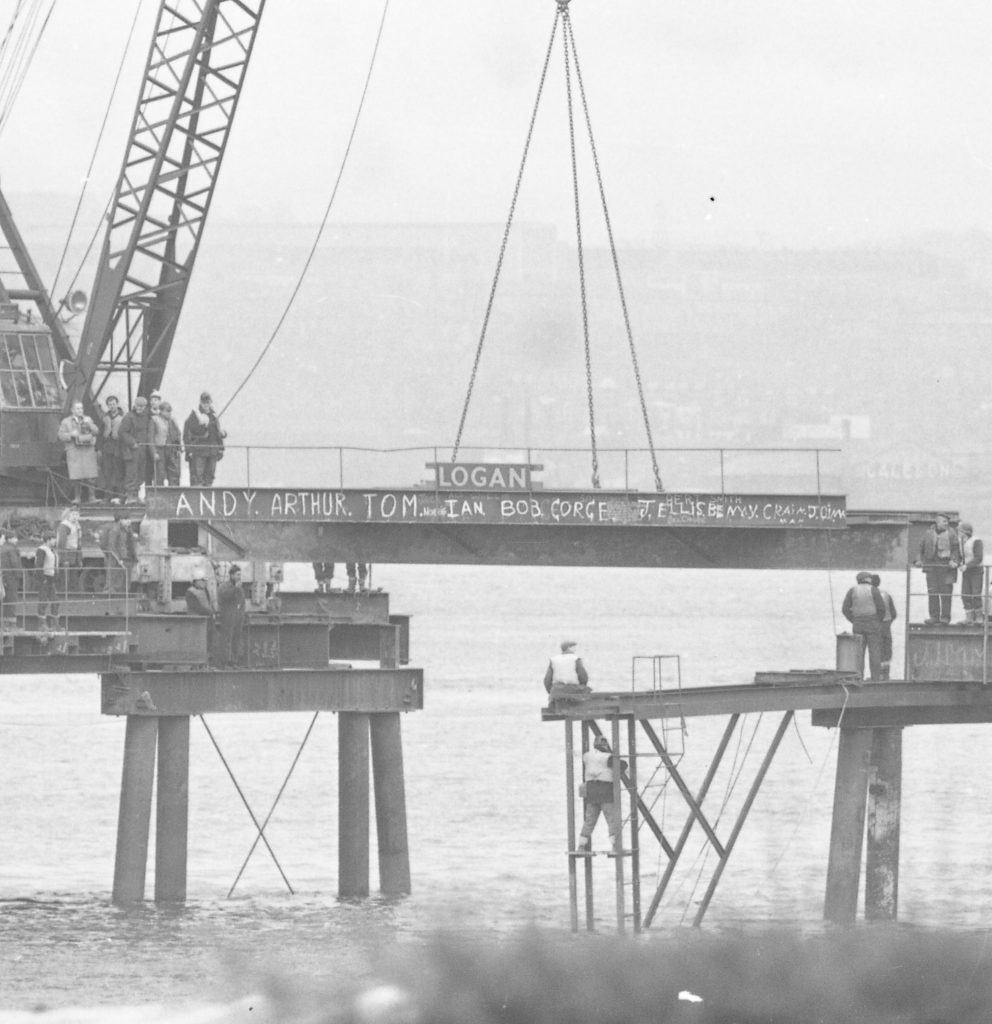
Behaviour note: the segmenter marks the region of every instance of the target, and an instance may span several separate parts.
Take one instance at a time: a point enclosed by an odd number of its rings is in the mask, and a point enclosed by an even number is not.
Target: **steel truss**
[[[617,715],[609,716],[607,733],[595,720],[582,720],[581,753],[588,751],[592,737],[607,735],[611,748],[627,765],[615,780],[615,803],[628,809],[621,830],[619,848],[608,849],[605,855],[614,861],[617,930],[625,932],[629,920],[636,933],[652,924],[694,827],[698,822],[708,846],[718,857],[707,886],[694,915],[693,927],[700,926],[779,745],[793,719],[794,711],[786,710],[756,772],[738,814],[725,840],[716,835],[719,816],[711,821],[702,807],[727,749],[743,718],[740,713],[731,714],[699,789],[693,794],[678,768],[678,756],[664,734],[660,736],[649,719]],[[593,861],[596,854],[577,850],[578,790],[575,773],[574,719],[565,719],[569,892],[572,931],[579,928],[578,861],[583,862],[585,927],[594,930]],[[689,810],[685,822],[674,843],[664,832],[648,790],[657,773],[639,772],[639,759],[656,759]],[[644,914],[641,906],[642,872],[640,835],[644,826],[668,861]],[[648,750],[637,750],[638,728],[648,742]],[[626,908],[630,890],[630,911]]]
[[[125,390],[128,405],[136,393],[146,394],[160,386],[229,136],[265,0],[162,0],[121,172],[111,209],[89,313],[83,329],[69,400],[81,398],[87,390],[96,399],[112,379]]]

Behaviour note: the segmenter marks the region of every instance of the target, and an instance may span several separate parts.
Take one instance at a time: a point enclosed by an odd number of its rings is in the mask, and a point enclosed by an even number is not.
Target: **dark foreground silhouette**
[[[530,932],[498,945],[472,941],[463,935],[443,937],[379,971],[378,980],[329,999],[324,1007],[295,1007],[301,1019],[352,1024],[801,1024],[988,1024],[992,1019],[992,946],[985,933],[946,933],[899,927],[864,928],[811,935],[784,931],[715,935],[684,931],[634,939],[558,936]]]

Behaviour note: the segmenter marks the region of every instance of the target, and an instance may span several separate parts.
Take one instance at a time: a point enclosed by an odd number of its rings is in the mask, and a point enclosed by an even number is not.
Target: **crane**
[[[0,479],[11,496],[42,499],[51,492],[62,449],[55,441],[59,420],[76,400],[93,407],[111,381],[123,391],[129,404],[137,394],[147,395],[161,384],[242,90],[265,0],[161,0],[124,156],[110,209],[100,258],[77,351],[73,351],[4,202],[0,204],[0,227],[17,261],[25,288],[0,292]],[[34,301],[41,323],[23,318],[14,304],[18,299]]]

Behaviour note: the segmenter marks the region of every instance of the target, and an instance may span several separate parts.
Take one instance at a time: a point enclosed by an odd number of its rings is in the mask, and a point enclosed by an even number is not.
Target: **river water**
[[[231,899],[227,892],[254,837],[253,826],[203,727],[193,722],[190,791],[189,902],[182,909],[117,909],[109,905],[124,722],[99,715],[99,680],[88,676],[2,678],[0,689],[0,1008],[126,1004],[236,997],[254,989],[266,971],[315,980],[363,975],[382,955],[451,927],[469,940],[503,936],[533,922],[552,930],[568,929],[563,726],[540,721],[545,661],[563,635],[576,639],[597,689],[630,688],[633,655],[680,654],[684,686],[749,682],[758,669],[832,667],[840,601],[853,573],[691,571],[376,566],[372,583],[390,591],[392,611],[411,614],[411,662],[425,669],[425,709],[402,720],[414,894],[403,899],[339,903],[336,893],[336,720],[321,715],[266,834],[296,894],[290,894],[265,851],[257,850]],[[986,728],[946,726],[906,730],[899,917],[916,925],[984,926],[992,892],[988,867],[992,853],[991,773]],[[707,927],[735,927],[776,920],[815,928],[822,912],[837,734],[812,727],[803,712],[785,739],[738,842],[707,918]],[[248,800],[260,818],[267,812],[309,724],[310,715],[212,717],[209,723]],[[725,837],[780,716],[749,717],[711,791],[711,812],[726,803],[717,831]],[[691,843],[655,927],[684,926],[705,887],[714,861]],[[693,789],[701,778],[725,722],[695,719],[668,740],[685,748],[681,766]],[[611,864],[604,856],[595,860],[598,917],[603,931],[614,927]],[[649,797],[667,832],[678,834],[685,813],[677,794],[659,786]],[[645,871],[658,868],[656,849],[644,841]],[[882,582],[901,595],[905,579],[894,573]],[[901,640],[897,635],[894,665],[901,665]]]

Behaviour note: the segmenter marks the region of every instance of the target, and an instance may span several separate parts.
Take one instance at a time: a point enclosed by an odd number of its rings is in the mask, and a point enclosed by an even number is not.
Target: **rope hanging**
[[[657,491],[663,491],[639,366],[603,182],[569,11],[570,0],[556,0],[556,12],[507,220],[500,248],[495,272],[450,461],[457,461],[469,405],[472,396],[517,202],[521,183],[558,27],[561,21],[576,230],[578,267],[592,464],[592,486],[600,488],[586,286],[584,253],[575,134],[572,74],[573,65],[594,167],[624,323]]]

